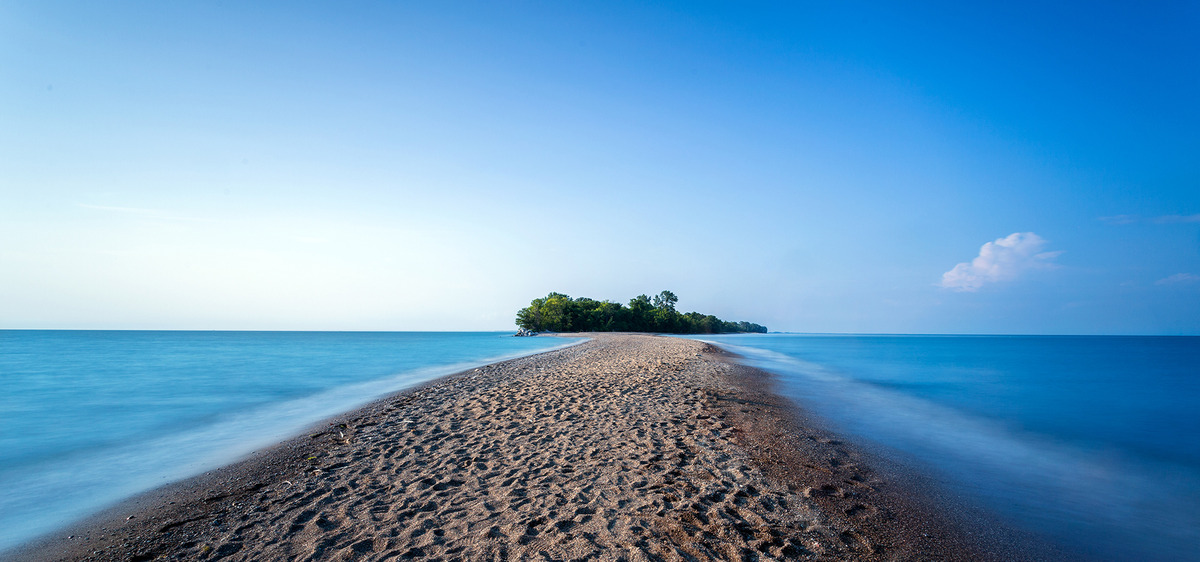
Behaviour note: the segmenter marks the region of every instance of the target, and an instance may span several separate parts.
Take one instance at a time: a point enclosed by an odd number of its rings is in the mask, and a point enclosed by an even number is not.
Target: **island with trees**
[[[673,292],[665,290],[652,298],[644,294],[631,299],[628,306],[609,301],[599,301],[584,297],[575,298],[553,291],[545,297],[534,299],[529,306],[518,310],[515,323],[525,332],[644,332],[690,334],[739,333],[767,333],[766,326],[748,322],[726,322],[712,315],[706,315],[696,312],[680,313],[674,308],[679,299]]]

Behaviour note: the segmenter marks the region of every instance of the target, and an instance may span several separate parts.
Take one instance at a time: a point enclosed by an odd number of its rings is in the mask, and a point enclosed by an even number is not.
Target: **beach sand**
[[[733,363],[723,351],[702,342],[649,335],[587,334],[594,339],[573,347],[473,369],[402,393],[326,423],[311,432],[237,464],[147,494],[16,553],[19,560],[358,560],[419,559],[676,560],[680,559],[965,560],[1014,559],[1015,550],[983,540],[933,503],[871,470],[864,453],[795,417],[795,408],[770,392],[770,375]]]

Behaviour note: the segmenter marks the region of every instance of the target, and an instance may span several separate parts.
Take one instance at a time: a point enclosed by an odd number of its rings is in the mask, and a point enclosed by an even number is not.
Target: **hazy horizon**
[[[1129,6],[1090,3],[898,6],[872,2],[780,4],[608,3],[597,5],[455,3],[342,5],[18,2],[0,5],[0,329],[124,329],[386,331],[485,331],[514,329],[515,311],[552,291],[618,302],[667,289],[679,295],[678,308],[798,333],[1200,335],[1200,65],[1200,4],[1182,2]]]

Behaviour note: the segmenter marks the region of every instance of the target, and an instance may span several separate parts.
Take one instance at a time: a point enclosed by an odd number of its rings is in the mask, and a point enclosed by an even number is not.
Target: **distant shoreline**
[[[532,555],[537,552],[665,555],[676,551],[700,557],[726,557],[746,549],[781,557],[815,555],[827,559],[889,559],[897,555],[948,560],[1007,560],[1016,551],[1011,545],[981,544],[928,501],[896,488],[865,464],[865,457],[833,435],[797,421],[793,407],[771,392],[769,374],[735,364],[721,349],[693,340],[633,334],[569,334],[593,339],[571,347],[493,364],[431,381],[322,423],[318,429],[233,465],[141,495],[83,523],[10,552],[17,560],[150,559],[159,556],[223,555],[232,560],[402,553],[469,558]]]

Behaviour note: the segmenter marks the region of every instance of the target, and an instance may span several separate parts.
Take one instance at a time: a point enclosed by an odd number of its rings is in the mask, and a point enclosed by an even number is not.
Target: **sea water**
[[[766,335],[699,336],[742,355],[745,362],[777,374],[781,392],[845,433],[857,436],[940,480],[947,490],[1089,558],[1108,560],[1200,560],[1200,337],[936,336]]]
[[[514,338],[508,333],[77,331],[0,331],[0,552],[134,494],[220,466],[300,432],[312,424],[385,395],[437,377],[495,361],[565,346],[582,340],[553,338]]]

